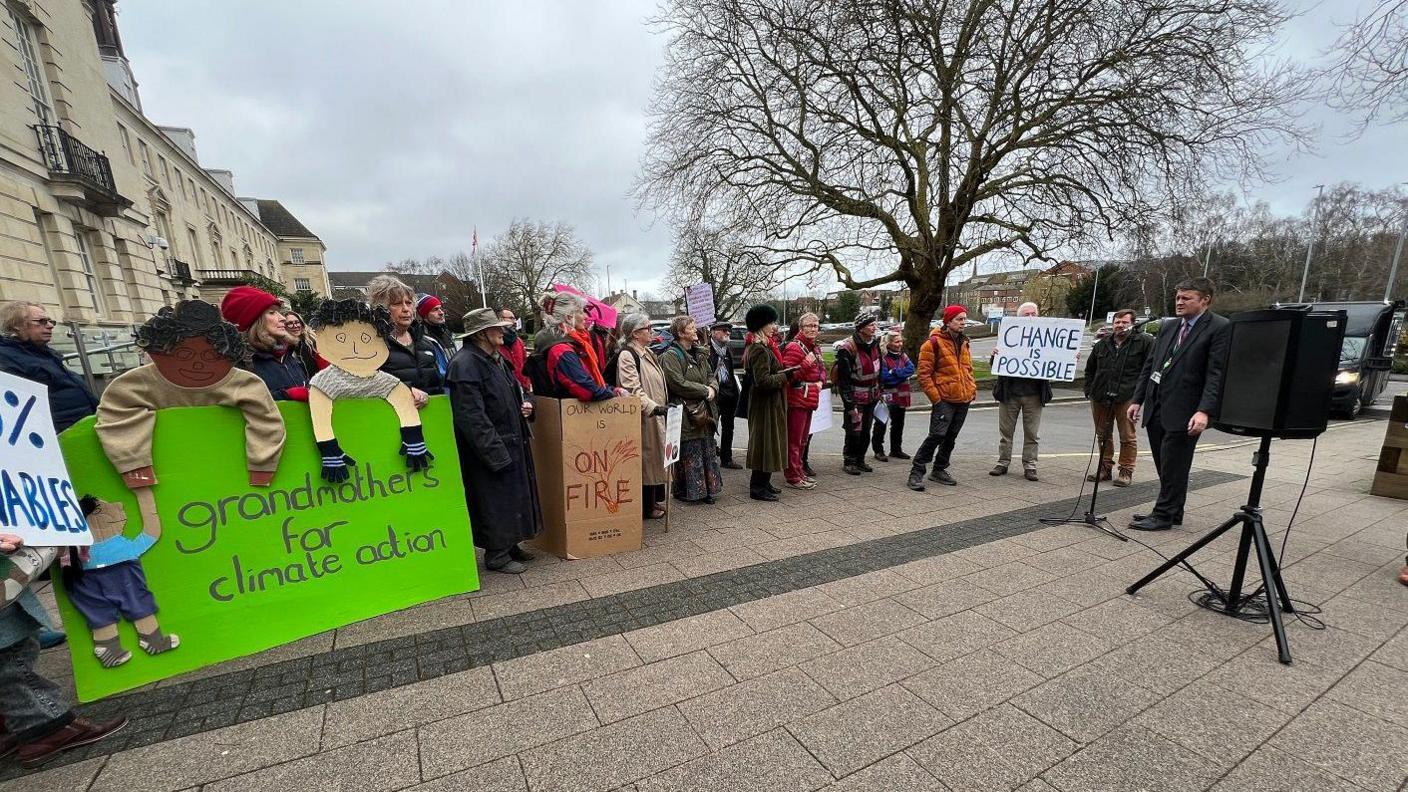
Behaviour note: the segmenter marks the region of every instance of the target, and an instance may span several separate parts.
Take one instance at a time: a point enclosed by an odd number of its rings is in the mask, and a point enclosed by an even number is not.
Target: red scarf
[[[587,332],[574,329],[568,333],[568,337],[574,341],[580,356],[584,357],[585,368],[598,386],[605,386],[605,381],[599,359]]]

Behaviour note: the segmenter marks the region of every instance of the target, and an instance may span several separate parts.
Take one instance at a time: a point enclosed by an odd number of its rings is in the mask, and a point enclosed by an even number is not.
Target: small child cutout
[[[180,646],[177,634],[163,634],[156,619],[157,605],[147,584],[140,558],[160,537],[161,529],[151,488],[139,488],[134,491],[142,514],[143,531],[132,539],[124,536],[127,520],[124,505],[87,496],[81,499],[81,506],[94,537],[88,558],[79,566],[70,566],[64,573],[65,592],[77,611],[83,616],[92,631],[95,655],[104,668],[116,667],[131,659],[132,653],[122,646],[118,632],[118,621],[123,618],[133,623],[138,635],[140,648],[149,654],[156,655]]]

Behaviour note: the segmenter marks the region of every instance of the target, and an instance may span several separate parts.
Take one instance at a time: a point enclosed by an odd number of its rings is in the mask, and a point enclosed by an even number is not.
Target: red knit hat
[[[946,307],[943,312],[943,323],[948,324],[953,318],[962,313],[964,314],[968,313],[962,305],[954,304]]]
[[[240,332],[248,330],[268,308],[278,303],[279,299],[272,294],[251,286],[237,286],[229,291],[221,301],[220,312],[223,319],[234,324]]]
[[[443,304],[440,299],[434,295],[422,294],[418,299],[416,305],[416,312],[419,317],[423,319],[434,309],[439,307]]]

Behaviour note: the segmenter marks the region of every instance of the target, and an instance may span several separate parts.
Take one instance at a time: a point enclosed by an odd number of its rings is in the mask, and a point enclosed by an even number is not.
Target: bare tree
[[[719,223],[711,224],[697,214],[682,224],[677,233],[666,284],[673,295],[682,295],[686,287],[703,282],[713,284],[716,316],[733,317],[746,304],[775,286],[777,269],[769,260],[769,252],[750,243],[740,224]]]
[[[1306,139],[1289,107],[1302,74],[1260,56],[1287,16],[1275,0],[668,0],[657,24],[670,37],[652,108],[652,129],[636,194],[644,205],[664,209],[710,201],[760,219],[759,235],[778,254],[773,263],[829,270],[849,289],[903,282],[912,292],[904,329],[911,346],[926,334],[950,271],[990,252],[1012,250],[1027,260],[1052,260],[1051,252],[1133,224],[1175,195],[1203,177],[1259,179],[1267,142]],[[873,278],[853,274],[876,265],[885,267]]]
[[[1332,107],[1349,112],[1359,117],[1359,131],[1380,117],[1392,124],[1408,120],[1408,0],[1379,0],[1369,12],[1344,27],[1329,51],[1330,57],[1321,74],[1324,81],[1325,95]]]
[[[514,219],[507,230],[493,239],[483,251],[481,264],[486,284],[515,304],[516,309],[523,312],[536,305],[538,297],[553,283],[564,283],[589,292],[594,287],[592,252],[578,239],[573,226],[561,222],[549,223],[524,219]]]

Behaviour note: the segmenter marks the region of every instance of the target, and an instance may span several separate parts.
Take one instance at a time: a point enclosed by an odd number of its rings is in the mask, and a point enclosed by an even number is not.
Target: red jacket
[[[515,378],[526,392],[532,392],[532,381],[524,375],[523,371],[526,360],[526,351],[525,346],[521,338],[516,338],[513,344],[506,344],[501,348],[501,353],[511,364]]]
[[[789,383],[786,394],[788,408],[814,410],[818,407],[819,394],[826,385],[826,369],[820,353],[813,342],[809,342],[799,336],[784,346],[782,353],[782,362],[784,367],[799,366],[797,370],[789,374]],[[813,356],[811,362],[807,360],[809,353]]]

